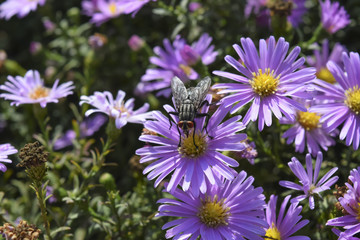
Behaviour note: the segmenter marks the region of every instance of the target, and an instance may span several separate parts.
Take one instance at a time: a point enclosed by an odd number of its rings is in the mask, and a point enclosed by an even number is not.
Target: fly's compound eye
[[[179,121],[178,124],[179,127],[182,128],[183,128],[184,121],[183,123],[183,121]]]
[[[187,124],[187,128],[190,129],[194,127],[194,123],[190,121],[189,121],[185,124]]]

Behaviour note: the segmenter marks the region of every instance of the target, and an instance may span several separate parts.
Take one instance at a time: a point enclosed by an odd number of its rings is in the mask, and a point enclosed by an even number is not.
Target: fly
[[[187,89],[184,84],[178,77],[174,77],[171,81],[171,85],[172,93],[175,102],[176,112],[169,112],[169,114],[175,115],[179,117],[179,121],[177,124],[177,128],[180,136],[179,143],[179,147],[181,144],[181,134],[179,128],[181,128],[188,138],[190,128],[193,129],[193,138],[194,146],[197,148],[195,141],[195,137],[196,123],[193,119],[200,117],[207,117],[206,122],[204,127],[207,133],[207,126],[210,115],[207,113],[198,113],[199,109],[206,104],[210,105],[208,101],[204,100],[209,90],[211,85],[211,81],[210,77],[205,77],[198,83],[196,87],[191,87]],[[169,120],[171,129],[172,124],[171,122],[172,118],[170,116]]]

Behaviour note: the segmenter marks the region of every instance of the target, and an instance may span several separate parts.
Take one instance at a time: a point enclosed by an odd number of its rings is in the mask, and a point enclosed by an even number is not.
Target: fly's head
[[[188,138],[189,133],[189,129],[190,131],[194,126],[194,122],[192,121],[179,121],[178,123],[178,127],[181,128]]]

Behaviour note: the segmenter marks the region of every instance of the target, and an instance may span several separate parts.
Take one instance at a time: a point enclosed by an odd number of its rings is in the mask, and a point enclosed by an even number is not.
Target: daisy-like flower
[[[171,93],[170,84],[171,86],[171,79],[175,76],[179,77],[182,81],[195,80],[199,78],[199,74],[191,67],[199,61],[200,61],[205,65],[210,65],[215,59],[218,53],[214,50],[214,46],[209,44],[211,44],[212,38],[205,32],[196,43],[195,41],[191,46],[187,45],[185,40],[178,36],[177,36],[172,45],[168,39],[164,39],[163,43],[164,45],[164,49],[158,46],[154,47],[154,53],[159,56],[150,57],[150,62],[153,64],[158,66],[158,68],[150,69],[147,70],[145,75],[142,76],[141,80],[136,89],[137,93],[145,93],[159,90],[157,96],[161,96],[169,97]]]
[[[261,18],[261,22],[265,23],[269,23],[270,21],[271,16],[271,12],[269,8],[273,8],[276,7],[276,1],[274,7],[274,1],[268,0],[248,0],[246,5],[245,8],[245,15],[247,18],[251,15],[252,11],[256,16]],[[283,8],[283,4],[285,3],[289,3],[290,5],[290,12],[287,18],[288,22],[290,22],[293,27],[297,27],[302,21],[302,19],[303,15],[307,12],[307,8],[305,6],[305,0],[283,0],[285,1],[281,1],[281,7],[279,8]]]
[[[12,163],[12,160],[8,159],[8,155],[14,154],[18,152],[13,146],[7,143],[8,144],[0,144],[0,171],[4,172],[8,169],[7,168],[3,163]]]
[[[259,48],[260,56],[251,39],[247,38],[241,38],[242,48],[235,43],[233,46],[243,64],[231,56],[226,56],[224,60],[241,73],[241,75],[220,71],[214,71],[215,76],[216,75],[234,80],[238,83],[225,83],[213,85],[213,88],[224,89],[219,91],[219,94],[228,93],[234,93],[222,99],[224,106],[233,106],[231,113],[234,113],[248,103],[252,102],[251,106],[243,120],[244,125],[248,124],[250,120],[255,121],[259,118],[258,123],[259,130],[262,131],[264,127],[264,123],[269,127],[272,123],[272,112],[279,120],[282,116],[282,113],[291,120],[295,120],[297,110],[302,111],[306,111],[306,107],[290,98],[295,97],[304,98],[308,97],[307,88],[307,84],[315,79],[315,68],[304,68],[300,69],[304,63],[305,58],[296,59],[300,52],[300,47],[295,47],[288,55],[289,43],[282,38],[275,42],[275,38],[271,36],[268,42],[261,38]]]
[[[193,195],[193,191],[189,191],[185,192],[178,188],[174,190],[172,194],[176,199],[162,199],[157,202],[161,204],[157,216],[171,216],[180,218],[172,221],[164,225],[162,229],[168,229],[165,236],[168,240],[169,238],[180,239],[197,239],[200,235],[200,239],[213,240],[236,239],[243,239],[262,240],[261,236],[265,234],[264,228],[268,224],[263,220],[265,204],[262,187],[255,188],[252,184],[255,178],[247,177],[246,171],[241,171],[234,180],[223,180],[221,183],[213,185],[207,182],[207,191],[197,196]]]
[[[222,154],[218,151],[242,151],[245,147],[240,141],[246,139],[246,134],[240,133],[236,133],[244,129],[243,123],[239,122],[240,116],[236,116],[222,123],[230,108],[221,105],[209,120],[207,128],[208,134],[205,134],[206,130],[200,131],[204,128],[205,118],[195,118],[194,123],[196,127],[196,132],[190,132],[187,137],[186,134],[179,135],[180,131],[175,124],[170,125],[168,118],[158,111],[154,112],[155,121],[148,121],[144,124],[145,128],[153,132],[158,133],[158,135],[144,135],[140,136],[139,140],[149,143],[157,144],[154,146],[146,146],[137,150],[136,154],[142,157],[139,163],[153,162],[144,169],[143,173],[148,175],[149,180],[157,178],[154,185],[157,186],[164,178],[172,173],[171,178],[167,187],[167,191],[171,192],[175,191],[177,185],[181,184],[183,190],[188,191],[191,184],[195,196],[199,195],[199,191],[204,194],[207,190],[206,180],[212,184],[216,184],[216,179],[213,175],[218,174],[229,180],[233,179],[237,172],[230,167],[236,167],[240,164],[235,160]],[[176,111],[169,105],[163,106],[168,113]],[[179,122],[178,117],[172,116],[175,123]],[[203,107],[203,113],[208,112],[208,107]],[[181,145],[178,144],[181,136]]]
[[[142,124],[146,119],[152,119],[152,112],[146,112],[149,108],[149,104],[145,103],[142,107],[133,111],[135,98],[131,98],[125,102],[124,100],[125,92],[119,89],[116,99],[114,99],[112,94],[108,91],[100,92],[95,92],[94,95],[88,96],[81,96],[80,105],[86,103],[96,108],[94,109],[90,109],[85,112],[85,116],[88,116],[94,113],[99,112],[103,113],[115,119],[116,128],[120,129],[127,124],[127,122]]]
[[[20,18],[22,18],[29,14],[29,12],[33,11],[37,9],[38,5],[42,6],[45,4],[46,0],[7,0],[0,5],[0,18],[4,18],[4,19],[8,20],[15,15],[16,15]]]
[[[335,78],[334,77],[328,69],[326,65],[328,61],[332,61],[341,66],[343,65],[341,61],[341,56],[343,52],[347,52],[347,49],[342,45],[338,43],[335,44],[329,56],[329,42],[326,38],[322,44],[321,50],[318,49],[314,50],[314,57],[308,57],[307,60],[308,64],[313,67],[316,67],[316,74],[317,78],[325,81],[332,84],[336,82]]]
[[[339,233],[340,239],[353,239],[352,237],[356,234],[360,232],[360,217],[359,219],[360,213],[360,170],[359,166],[357,169],[353,169],[350,173],[349,180],[352,183],[345,183],[348,189],[344,196],[338,199],[343,209],[343,212],[347,213],[343,216],[328,220],[326,224],[332,226],[342,227],[347,230],[343,231],[345,232],[335,231]]]
[[[287,196],[282,203],[280,209],[278,216],[276,212],[277,199],[278,197],[274,195],[271,195],[266,210],[266,214],[265,218],[269,226],[266,230],[265,239],[282,240],[289,240],[293,239],[300,240],[310,240],[310,238],[306,236],[290,236],[309,223],[309,220],[305,220],[299,221],[302,217],[300,214],[302,210],[302,206],[298,206],[298,203],[292,203],[288,209],[287,208],[288,203],[291,196]]]
[[[345,9],[336,1],[332,4],[330,0],[325,0],[324,2],[320,0],[321,10],[321,21],[325,30],[331,34],[333,34],[339,30],[347,26],[350,22],[350,18]]]
[[[80,123],[79,128],[80,139],[81,138],[86,138],[84,137],[92,136],[95,132],[99,130],[101,126],[105,123],[107,119],[108,118],[103,115],[100,114],[84,119],[84,121]],[[77,134],[74,130],[68,130],[64,135],[55,141],[54,146],[54,150],[58,150],[66,147],[72,145],[74,139],[76,138]]]
[[[306,144],[308,152],[314,156],[323,149],[323,150],[327,151],[329,146],[335,145],[336,143],[332,137],[336,135],[337,130],[330,134],[325,130],[320,122],[320,115],[315,112],[308,112],[298,111],[297,115],[295,120],[290,120],[285,117],[280,119],[280,124],[289,124],[293,125],[284,133],[282,137],[287,139],[287,144],[292,144],[290,143],[295,142],[295,150],[300,153],[304,152]],[[309,102],[299,100],[299,102],[303,102],[307,107],[311,106]]]
[[[360,88],[359,90],[360,82],[360,58],[358,53],[351,52],[350,54],[344,53],[342,55],[342,59],[345,67],[345,71],[337,64],[331,61],[327,65],[329,70],[335,78],[338,84],[336,86],[323,81],[315,81],[317,85],[317,90],[324,92],[326,94],[320,95],[316,95],[314,99],[321,101],[327,100],[327,102],[323,104],[319,104],[311,107],[309,111],[317,112],[322,115],[321,120],[326,131],[330,132],[337,128],[340,124],[344,123],[339,135],[340,139],[342,140],[346,138],[346,145],[353,145],[354,150],[358,149],[360,141]]]
[[[146,4],[152,0],[92,0],[88,1],[84,0],[82,3],[82,6],[84,14],[92,17],[93,18],[89,21],[99,26],[110,19],[115,18],[122,14],[128,14],[132,13],[133,18],[137,12]],[[157,1],[153,0],[151,1]]]
[[[243,159],[247,159],[250,164],[254,165],[255,161],[255,159],[258,155],[256,148],[255,143],[250,141],[251,140],[247,139],[243,141],[240,142],[243,143],[245,148],[244,150],[240,152],[236,152],[235,155],[237,157],[239,157]]]
[[[70,91],[75,88],[75,87],[71,81],[58,85],[60,80],[56,80],[52,88],[48,88],[44,86],[44,81],[40,77],[39,71],[33,70],[28,70],[24,77],[18,76],[14,77],[10,76],[7,77],[8,81],[6,81],[4,85],[0,85],[0,89],[9,92],[0,94],[0,98],[1,97],[7,100],[12,100],[11,105],[30,104],[34,104],[39,103],[42,108],[46,107],[47,103],[53,102],[57,103],[61,97],[62,98],[72,94],[74,92]]]
[[[311,210],[315,209],[314,194],[318,194],[320,197],[320,192],[330,189],[331,186],[337,182],[338,178],[337,176],[331,177],[337,170],[339,168],[335,167],[328,172],[317,182],[319,175],[323,158],[321,151],[317,155],[314,172],[313,170],[313,166],[311,157],[310,153],[306,155],[306,171],[300,162],[294,157],[291,160],[288,164],[290,168],[295,175],[299,180],[302,186],[293,182],[287,181],[280,181],[279,184],[284,187],[296,190],[302,191],[305,193],[291,200],[292,203],[299,202],[309,197],[309,205]]]
[[[95,24],[95,25],[99,26],[105,22],[113,18],[115,18],[124,13],[125,13],[125,8],[123,5],[122,1],[118,0],[98,0],[94,6],[94,10],[98,10],[92,14],[91,14],[92,18],[91,18],[90,22]],[[91,9],[92,8],[85,8],[85,12],[91,13]]]

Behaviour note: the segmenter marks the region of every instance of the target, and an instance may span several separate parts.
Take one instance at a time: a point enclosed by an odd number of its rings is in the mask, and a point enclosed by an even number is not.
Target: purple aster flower
[[[318,152],[322,149],[327,151],[329,146],[335,145],[336,143],[332,137],[336,136],[337,131],[333,131],[332,133],[328,133],[323,127],[320,123],[320,115],[315,112],[308,112],[298,111],[297,115],[295,120],[290,120],[285,117],[280,119],[280,124],[289,124],[294,125],[284,133],[282,137],[287,139],[287,144],[292,144],[290,143],[295,142],[295,148],[296,152],[303,153],[306,145],[309,153],[315,157]],[[305,106],[310,107],[310,103],[305,101],[299,100],[299,102],[303,102]]]
[[[31,41],[33,42],[30,42],[29,50],[32,55],[36,55],[37,54],[41,51],[42,47],[42,44],[41,43],[36,41]]]
[[[107,119],[104,115],[98,114],[97,115],[84,119],[84,121],[80,123],[79,129],[80,133],[80,138],[86,138],[84,137],[92,136],[95,132],[99,130],[101,126],[105,123]],[[73,130],[68,130],[63,136],[56,140],[54,144],[54,150],[58,150],[66,147],[72,145],[74,139],[75,141],[76,137],[76,132]]]
[[[56,80],[52,88],[48,88],[44,86],[44,81],[40,79],[40,75],[38,71],[34,70],[28,70],[24,77],[18,76],[14,77],[10,76],[7,77],[8,81],[4,85],[0,85],[0,89],[5,91],[9,93],[0,94],[0,98],[1,97],[7,100],[12,100],[11,105],[32,104],[39,103],[43,109],[48,103],[52,102],[57,103],[59,99],[67,96],[73,93],[71,90],[75,88],[72,82],[68,82],[58,85],[59,81],[60,80]]]
[[[360,168],[358,167],[357,169],[353,169],[350,173],[349,179],[351,183],[345,183],[348,189],[344,196],[338,199],[343,209],[343,212],[347,213],[343,216],[328,220],[326,225],[342,227],[346,229],[343,233],[339,233],[340,237],[342,237],[338,239],[350,239],[356,234],[360,232],[360,222],[359,218],[360,206]]]
[[[310,240],[310,238],[306,236],[290,236],[309,223],[309,220],[305,220],[299,221],[302,217],[300,214],[302,210],[302,206],[298,206],[298,203],[292,203],[288,209],[286,209],[291,196],[287,196],[282,203],[280,209],[279,214],[276,213],[277,196],[271,194],[266,210],[266,215],[265,217],[269,227],[266,231],[265,238],[263,239],[273,239],[290,240],[294,239],[299,240]]]
[[[8,160],[8,155],[14,154],[18,152],[13,146],[7,143],[8,144],[0,144],[0,171],[4,172],[8,169],[7,168],[3,163],[12,163],[12,162],[9,158]]]
[[[321,10],[321,19],[323,26],[324,29],[331,34],[332,34],[345,27],[350,23],[350,18],[345,9],[336,1],[332,4],[330,0],[325,0],[324,2],[320,0]]]
[[[334,83],[336,82],[334,77],[331,73],[327,68],[326,65],[328,61],[332,61],[342,67],[343,65],[341,60],[341,56],[343,52],[347,52],[347,49],[342,45],[338,43],[335,44],[329,56],[329,42],[326,38],[322,44],[321,50],[317,50],[319,49],[314,50],[314,57],[308,57],[307,60],[308,64],[313,67],[316,67],[316,74],[317,78],[325,81],[329,83]]]
[[[57,199],[54,195],[53,192],[54,194],[54,190],[53,187],[49,186],[46,186],[46,197],[50,197],[47,199],[49,203],[54,203],[58,200]]]
[[[339,168],[335,167],[328,172],[317,182],[319,175],[323,158],[321,151],[317,155],[314,172],[313,171],[312,159],[310,154],[306,154],[306,164],[307,172],[304,168],[300,162],[294,157],[291,160],[288,164],[290,168],[297,178],[299,178],[299,182],[303,185],[302,186],[293,182],[287,181],[280,181],[279,184],[284,187],[296,190],[304,191],[304,194],[297,197],[291,200],[292,203],[299,202],[307,198],[309,198],[310,209],[314,209],[315,205],[314,198],[315,193],[320,196],[320,192],[330,189],[331,186],[337,182],[338,178],[337,176],[330,178],[337,170]]]
[[[94,33],[96,34],[90,36],[88,39],[88,44],[94,49],[99,49],[103,47],[107,42],[108,40],[106,36],[102,34],[98,33]]]
[[[29,14],[29,12],[33,11],[37,9],[38,5],[42,6],[44,5],[46,0],[7,0],[0,5],[0,18],[4,18],[8,20],[15,15],[16,15],[20,18],[22,18]]]
[[[56,27],[55,23],[48,19],[44,19],[43,21],[43,25],[47,32],[52,32],[54,31]]]
[[[162,204],[159,208],[159,213],[155,216],[172,216],[181,218],[171,221],[164,225],[162,229],[167,229],[165,237],[177,239],[198,239],[199,235],[201,239],[213,240],[236,239],[244,239],[261,240],[265,232],[263,228],[267,225],[263,218],[265,205],[262,187],[255,188],[252,184],[255,178],[247,177],[246,171],[242,171],[232,180],[225,180],[218,184],[212,185],[206,180],[206,191],[198,196],[194,195],[192,190],[185,192],[177,187],[171,194],[177,199],[161,199],[157,202]]]
[[[241,75],[220,71],[212,72],[216,75],[234,80],[238,83],[225,83],[213,85],[213,88],[224,89],[219,91],[219,94],[228,93],[234,93],[222,99],[224,106],[233,106],[230,113],[234,113],[248,103],[252,103],[243,120],[243,124],[247,125],[250,120],[255,121],[259,118],[258,123],[259,130],[262,131],[264,127],[264,123],[269,127],[272,123],[272,112],[279,120],[282,116],[282,113],[291,120],[295,120],[296,110],[306,111],[306,107],[290,98],[292,97],[305,98],[310,97],[306,91],[308,85],[315,77],[315,68],[304,68],[300,69],[304,63],[305,58],[296,59],[300,52],[300,47],[295,47],[288,55],[289,43],[282,38],[275,42],[275,38],[272,35],[267,43],[264,39],[260,39],[259,54],[252,40],[248,38],[241,38],[242,48],[235,43],[233,46],[243,64],[231,56],[226,56],[224,60],[241,73]]]
[[[98,0],[96,3],[97,11],[93,13],[90,22],[95,24],[99,26],[105,22],[113,18],[115,18],[124,13],[125,13],[125,9],[121,0]],[[88,8],[84,9],[85,13],[91,13],[91,12],[90,8]]]
[[[164,49],[158,46],[154,47],[154,53],[159,56],[150,57],[150,62],[159,67],[154,69],[148,69],[145,75],[142,76],[141,81],[138,85],[136,91],[138,93],[145,93],[160,90],[157,94],[157,96],[162,96],[169,97],[171,93],[170,84],[171,86],[171,79],[175,76],[179,77],[183,82],[199,79],[199,74],[191,66],[201,60],[202,64],[207,65],[211,64],[215,59],[217,55],[217,51],[214,51],[214,46],[209,44],[211,44],[212,38],[206,33],[201,36],[199,40],[190,46],[186,44],[186,41],[179,36],[177,36],[172,45],[168,39],[164,39]]]
[[[122,14],[128,14],[132,13],[133,18],[137,12],[146,4],[152,0],[98,0],[84,1],[82,2],[82,6],[84,14],[92,17],[93,18],[89,21],[99,26],[110,19],[115,18]],[[153,0],[151,1],[157,1]]]
[[[244,150],[237,153],[236,155],[240,157],[241,158],[246,159],[248,160],[250,164],[254,165],[254,161],[258,154],[256,148],[255,143],[249,141],[251,140],[247,139],[240,142],[243,143],[245,148]]]
[[[188,8],[190,12],[194,12],[202,7],[201,3],[197,2],[190,2]]]
[[[130,39],[128,40],[128,44],[130,48],[134,51],[138,51],[139,50],[145,45],[145,41],[137,35],[132,35]]]
[[[125,92],[119,89],[116,99],[114,99],[112,94],[108,91],[102,92],[95,92],[94,95],[88,96],[81,96],[80,105],[86,103],[96,108],[85,111],[85,116],[88,116],[96,112],[100,112],[104,113],[113,118],[115,118],[115,122],[116,128],[120,129],[129,122],[142,124],[146,119],[152,119],[152,112],[146,112],[149,108],[149,104],[145,103],[142,107],[137,110],[133,110],[135,98],[132,98],[124,102]]]
[[[316,95],[314,99],[321,101],[328,100],[323,104],[319,104],[311,107],[309,111],[313,111],[322,115],[321,120],[326,131],[330,132],[337,128],[340,124],[344,123],[339,136],[341,140],[346,139],[346,145],[350,146],[353,142],[353,148],[358,150],[360,139],[360,92],[359,88],[360,84],[359,72],[360,66],[360,59],[358,53],[351,52],[350,54],[344,53],[342,55],[342,59],[345,67],[345,71],[338,65],[331,60],[326,66],[335,78],[338,84],[333,85],[323,81],[315,81],[318,90],[327,94],[320,95]]]
[[[216,184],[216,179],[214,175],[218,174],[229,180],[233,179],[237,172],[230,167],[236,167],[240,164],[235,160],[220,153],[219,151],[240,151],[244,150],[244,144],[239,142],[246,139],[246,134],[238,134],[236,133],[244,129],[243,123],[239,122],[240,116],[233,117],[226,121],[221,123],[228,113],[229,107],[225,108],[222,104],[209,120],[207,128],[208,134],[201,131],[204,127],[205,122],[205,118],[196,118],[194,125],[198,131],[192,132],[187,136],[183,133],[179,135],[179,130],[175,124],[170,125],[168,118],[158,111],[154,112],[155,121],[148,121],[144,124],[146,129],[157,133],[160,135],[143,135],[139,137],[139,140],[150,143],[157,144],[156,146],[146,146],[136,151],[136,154],[142,157],[139,163],[153,162],[144,169],[143,173],[148,175],[149,180],[156,178],[155,187],[167,176],[172,173],[170,181],[167,187],[167,191],[173,192],[176,188],[178,184],[181,184],[184,191],[187,191],[191,184],[195,195],[197,196],[199,191],[204,194],[207,190],[206,179],[212,184]],[[176,111],[169,105],[163,106],[168,113]],[[174,123],[179,121],[176,116],[172,116]],[[208,107],[203,107],[203,113],[208,112]],[[179,140],[181,136],[181,144],[179,147]],[[197,146],[194,145],[194,141]]]
[[[245,15],[247,18],[251,15],[252,11],[256,16],[261,18],[260,24],[261,23],[265,23],[261,25],[267,25],[270,23],[271,15],[269,8],[271,6],[272,2],[267,0],[248,0],[246,5],[245,8]],[[293,27],[297,27],[302,21],[302,19],[303,15],[307,12],[307,8],[305,6],[305,0],[284,0],[284,2],[291,2],[291,12],[289,16],[287,18],[288,22],[290,22]]]

